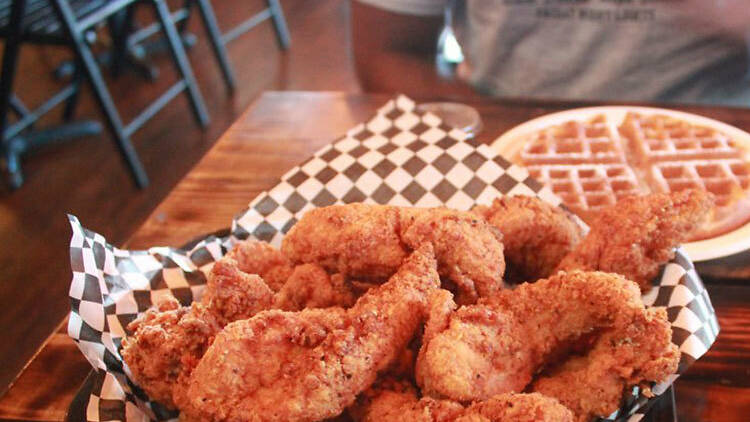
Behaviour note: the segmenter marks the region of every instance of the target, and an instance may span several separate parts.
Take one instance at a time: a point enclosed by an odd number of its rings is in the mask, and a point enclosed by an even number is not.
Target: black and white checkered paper
[[[200,297],[212,264],[226,253],[236,241],[252,237],[279,245],[284,234],[308,209],[335,204],[357,202],[425,207],[443,206],[466,211],[477,204],[487,204],[501,195],[536,195],[556,206],[561,202],[552,192],[530,177],[525,169],[512,164],[486,146],[468,138],[464,132],[447,126],[435,115],[415,112],[415,103],[402,95],[381,107],[372,119],[351,129],[346,135],[317,152],[313,157],[286,173],[275,187],[257,197],[232,223],[230,234],[226,238],[207,237],[189,250],[161,247],[140,251],[122,250],[108,244],[103,237],[84,228],[75,217],[70,216],[72,231],[70,252],[73,277],[70,290],[71,308],[68,331],[96,372],[96,379],[87,404],[86,417],[88,421],[158,421],[174,419],[178,415],[151,401],[132,381],[119,352],[126,325],[150,307],[160,297],[171,294],[185,306]],[[708,295],[690,260],[679,249],[676,258],[665,266],[654,289],[643,299],[648,305],[666,306],[674,333],[673,341],[682,351],[679,374],[705,353],[715,340],[719,327]],[[654,399],[649,400],[636,390],[625,399],[623,408],[609,419],[637,422]],[[661,394],[677,376],[654,388],[654,392]]]

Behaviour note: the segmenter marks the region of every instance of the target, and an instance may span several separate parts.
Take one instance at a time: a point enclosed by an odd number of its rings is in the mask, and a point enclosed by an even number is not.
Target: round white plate
[[[598,115],[605,115],[609,121],[618,126],[624,119],[628,112],[636,112],[644,115],[659,114],[675,117],[695,124],[714,128],[724,133],[733,139],[744,150],[744,159],[750,162],[750,134],[733,126],[705,117],[694,114],[659,108],[623,106],[605,106],[574,109],[554,113],[530,120],[504,133],[491,144],[492,149],[510,160],[519,164],[518,155],[523,146],[526,136],[549,126],[560,124],[572,120],[585,120]],[[750,222],[735,230],[714,238],[683,244],[683,248],[694,262],[711,260],[731,255],[745,250],[750,249]]]

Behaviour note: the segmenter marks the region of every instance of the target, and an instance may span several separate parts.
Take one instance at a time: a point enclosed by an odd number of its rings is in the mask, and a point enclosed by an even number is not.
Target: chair
[[[47,142],[50,136],[34,143],[29,139],[38,139],[25,134],[41,116],[60,103],[66,102],[65,117],[71,119],[81,81],[85,78],[91,85],[96,101],[104,114],[106,123],[125,162],[131,172],[137,186],[142,188],[148,186],[149,182],[147,175],[130,140],[130,136],[180,93],[186,91],[196,119],[203,128],[209,123],[209,118],[183,47],[164,0],[0,0],[0,34],[6,41],[3,59],[0,87],[0,132],[2,136],[0,146],[5,159],[11,187],[18,188],[23,181],[20,165],[20,156],[29,148]],[[93,29],[113,16],[124,11],[136,2],[150,3],[154,8],[158,22],[168,42],[172,57],[182,78],[143,110],[128,124],[123,123],[103,79],[89,44]],[[12,93],[20,45],[25,42],[44,44],[69,45],[76,55],[76,68],[72,83],[33,111],[29,111]],[[9,124],[8,111],[13,111],[20,117],[14,124]],[[78,134],[70,132],[65,135]]]
[[[236,84],[234,74],[225,46],[238,37],[268,19],[272,19],[279,44],[284,51],[289,48],[291,42],[288,29],[279,0],[267,0],[268,7],[222,34],[217,22],[210,0],[185,0],[183,6],[171,14],[172,20],[182,34],[184,30],[194,6],[197,6],[204,27],[228,89],[233,92]],[[135,32],[128,41],[129,46],[136,45],[152,35],[158,30],[158,24],[153,24]]]
[[[251,29],[257,25],[270,18],[273,20],[274,26],[279,44],[281,45],[282,49],[288,49],[290,45],[291,41],[288,29],[279,0],[267,0],[268,7],[239,24],[222,35],[221,40],[225,44],[230,42]],[[203,2],[208,3],[208,0],[199,0]]]

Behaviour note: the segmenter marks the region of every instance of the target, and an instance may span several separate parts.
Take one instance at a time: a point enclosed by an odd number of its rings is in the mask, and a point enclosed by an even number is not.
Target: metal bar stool
[[[24,182],[20,167],[20,156],[28,150],[38,146],[75,137],[97,134],[101,132],[101,126],[98,122],[88,121],[71,122],[73,109],[80,89],[79,78],[75,78],[72,82],[32,111],[12,92],[13,82],[15,76],[20,46],[24,36],[24,24],[37,25],[45,17],[41,11],[44,2],[39,0],[30,0],[27,9],[25,1],[0,1],[0,36],[6,38],[0,80],[0,148],[11,188],[17,188]],[[50,110],[63,102],[65,103],[64,119],[67,123],[42,130],[34,130],[34,123]],[[11,123],[8,115],[11,110],[16,116],[16,121]]]
[[[0,4],[0,37],[6,37],[0,92],[0,133],[2,137],[1,146],[12,188],[19,187],[23,180],[20,165],[20,155],[28,149],[45,142],[33,143],[21,135],[42,115],[58,104],[67,101],[65,115],[71,116],[81,81],[85,78],[92,86],[95,98],[104,115],[108,127],[122,156],[130,170],[137,185],[142,188],[150,184],[147,175],[130,140],[130,136],[184,90],[187,94],[196,119],[203,128],[209,123],[209,118],[183,47],[164,0],[3,0]],[[169,48],[181,79],[143,110],[129,124],[124,124],[110,95],[89,45],[92,29],[117,13],[124,11],[137,1],[150,3],[154,8],[158,22],[168,42]],[[12,110],[25,112],[25,107],[19,107],[19,102],[13,99],[12,89],[21,42],[68,45],[74,50],[77,62],[72,84],[53,97],[33,112],[27,113],[12,125],[8,125],[8,112]]]
[[[183,6],[171,14],[171,18],[182,34],[190,17],[193,7],[197,6],[203,25],[208,35],[208,39],[220,68],[227,87],[231,91],[235,90],[236,83],[234,73],[226,49],[226,44],[268,19],[272,19],[280,47],[285,50],[289,48],[291,42],[288,29],[279,0],[267,0],[268,7],[252,16],[223,34],[220,29],[210,0],[185,0]],[[128,44],[131,48],[138,44],[158,31],[158,24],[156,23],[138,30],[130,37]]]
[[[209,33],[209,38],[221,67],[227,85],[232,89],[234,85],[233,72],[228,60],[225,45],[237,38],[259,24],[270,18],[273,20],[276,36],[281,48],[286,51],[290,46],[291,39],[284,15],[279,0],[267,0],[267,8],[257,13],[241,23],[235,26],[222,35],[220,31],[209,0],[197,0],[199,9],[208,33]]]

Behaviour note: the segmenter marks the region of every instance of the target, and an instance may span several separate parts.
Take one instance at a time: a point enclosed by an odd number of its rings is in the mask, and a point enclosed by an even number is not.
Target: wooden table
[[[198,235],[227,227],[234,215],[259,193],[273,186],[283,173],[356,124],[366,119],[390,97],[383,95],[349,95],[341,93],[269,92],[262,95],[224,135],[195,168],[183,179],[129,240],[127,248],[141,248],[157,245],[180,245]],[[717,278],[706,281],[723,330],[713,348],[675,383],[675,389],[679,420],[684,422],[701,421],[747,421],[750,416],[750,286],[743,282],[747,268],[732,269],[733,279]],[[0,402],[0,421],[62,421],[71,400],[90,369],[89,365],[66,334],[64,322],[49,338]],[[489,102],[468,102],[480,111],[485,127],[478,139],[488,143],[502,132],[528,119],[554,111],[582,105],[570,103]],[[684,110],[712,117],[750,131],[750,111],[725,108],[679,107]],[[90,227],[107,236],[107,227]]]

